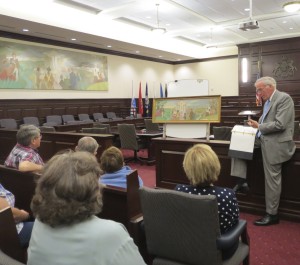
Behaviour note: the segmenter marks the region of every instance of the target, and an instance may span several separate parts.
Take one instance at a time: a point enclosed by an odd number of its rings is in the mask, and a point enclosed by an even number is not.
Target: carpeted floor
[[[248,226],[248,231],[250,239],[250,265],[300,265],[300,223],[296,223],[283,220],[280,221],[280,224],[266,227],[258,227],[253,225],[253,221],[260,218],[260,216],[256,216],[248,213],[240,213],[240,218],[247,220]],[[139,174],[143,180],[145,186],[150,187],[155,187],[155,166],[142,165],[138,163],[128,163],[132,168],[138,170]],[[143,157],[147,156],[147,151],[142,151],[138,154]],[[125,157],[132,156],[130,151],[123,152]]]

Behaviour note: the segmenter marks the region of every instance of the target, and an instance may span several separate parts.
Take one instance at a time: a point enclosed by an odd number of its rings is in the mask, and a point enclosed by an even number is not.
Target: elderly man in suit
[[[258,122],[251,119],[248,121],[248,125],[258,129],[257,136],[255,142],[255,147],[261,147],[265,179],[265,189],[266,215],[254,222],[255,225],[262,226],[270,225],[279,223],[278,210],[281,191],[282,163],[289,160],[295,152],[296,147],[293,141],[294,125],[294,104],[292,99],[288,94],[276,90],[276,82],[274,78],[265,76],[259,79],[255,82],[256,92],[261,97],[264,102],[264,108],[263,113]],[[245,181],[246,172],[241,169],[238,176],[245,179],[239,182],[242,187],[248,187]]]

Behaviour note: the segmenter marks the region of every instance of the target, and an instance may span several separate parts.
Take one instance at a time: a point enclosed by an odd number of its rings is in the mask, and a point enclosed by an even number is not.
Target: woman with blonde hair
[[[211,148],[210,146],[203,144],[197,144],[190,148],[185,154],[183,164],[184,171],[191,184],[189,185],[178,184],[175,188],[176,190],[192,194],[201,195],[215,195],[218,202],[218,209],[221,235],[229,230],[238,222],[239,216],[239,211],[237,199],[235,193],[232,189],[215,186],[212,184],[217,181],[221,168],[219,160],[215,152]]]

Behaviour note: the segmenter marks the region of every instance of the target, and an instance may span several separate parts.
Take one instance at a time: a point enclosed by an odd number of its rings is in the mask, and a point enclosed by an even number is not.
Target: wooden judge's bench
[[[231,163],[231,159],[228,155],[230,141],[225,141],[192,139],[166,138],[161,137],[151,140],[155,143],[156,161],[156,186],[163,188],[173,189],[177,183],[188,184],[189,182],[185,175],[182,165],[185,151],[196,143],[209,144],[219,157],[221,165],[221,171],[218,182],[215,185],[233,188],[235,184],[235,178],[230,175]],[[296,142],[297,148],[295,153],[291,160],[283,164],[282,190],[279,211],[280,218],[300,222],[300,146],[300,142]],[[239,193],[237,195],[240,209],[245,212],[262,215],[265,213],[264,178],[261,150],[257,149],[254,153],[254,159],[248,162],[247,180],[250,187],[250,191],[247,195]]]

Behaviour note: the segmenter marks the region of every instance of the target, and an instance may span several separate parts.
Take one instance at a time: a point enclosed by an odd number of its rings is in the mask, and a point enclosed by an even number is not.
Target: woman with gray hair
[[[32,200],[31,207],[36,218],[28,251],[28,265],[38,265],[43,264],[60,265],[75,264],[102,265],[110,264],[119,265],[145,264],[135,244],[122,224],[109,220],[100,219],[94,215],[102,210],[102,199],[98,179],[101,170],[96,160],[95,156],[87,152],[70,152],[64,154],[56,155],[46,164],[41,177],[37,183],[36,192]]]
[[[40,132],[40,129],[33,125],[23,125],[18,131],[16,136],[17,140],[17,144],[16,144],[7,158],[5,162],[5,166],[17,169],[24,172],[29,171],[41,171],[44,165],[43,160],[38,153],[37,149],[40,147],[41,141],[42,136]]]

